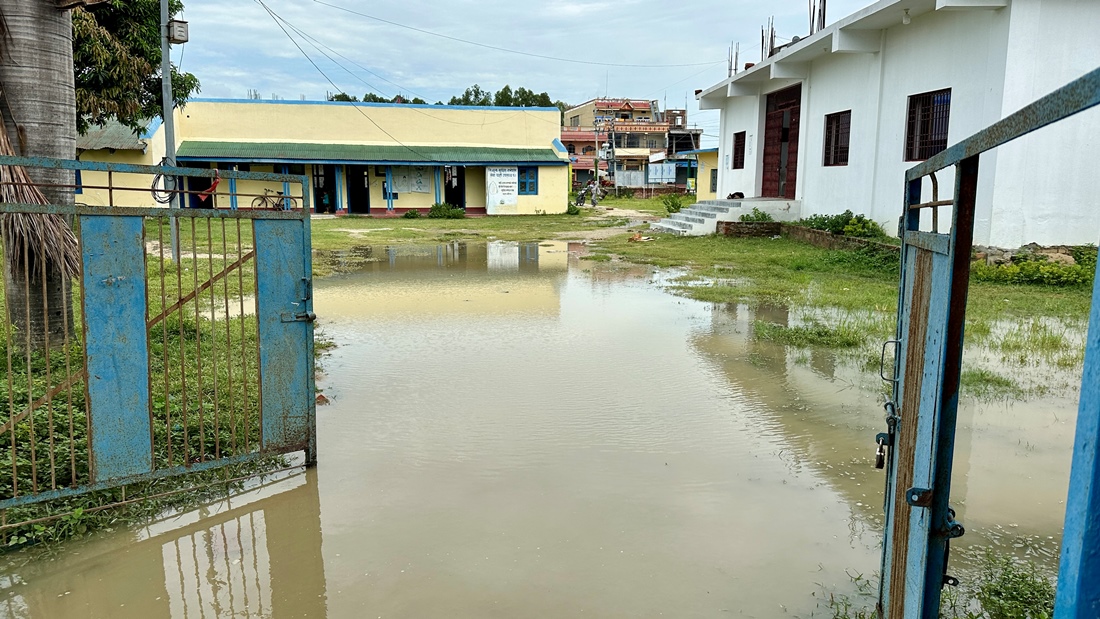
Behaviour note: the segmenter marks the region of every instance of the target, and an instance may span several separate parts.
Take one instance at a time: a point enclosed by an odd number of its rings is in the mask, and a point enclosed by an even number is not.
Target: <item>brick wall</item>
[[[717,234],[733,237],[771,237],[781,234],[781,230],[782,224],[778,222],[751,222],[719,221],[717,224]]]
[[[801,226],[782,224],[782,234],[813,245],[829,249],[837,249],[854,250],[866,247],[870,247],[879,250],[900,253],[900,247],[894,245],[866,239],[841,235],[835,235],[826,231],[817,230]]]

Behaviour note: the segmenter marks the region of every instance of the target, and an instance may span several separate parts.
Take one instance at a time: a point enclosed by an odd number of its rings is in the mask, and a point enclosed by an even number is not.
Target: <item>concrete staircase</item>
[[[716,221],[733,221],[738,220],[744,211],[741,200],[703,200],[668,217],[650,225],[650,230],[686,236],[700,236],[716,233]]]
[[[716,200],[703,200],[668,217],[650,225],[650,231],[689,236],[702,236],[716,233],[717,221],[739,221],[742,214],[750,212],[754,207],[771,214],[776,221],[789,221],[798,220],[801,216],[800,201],[768,198],[751,198],[735,200],[720,199]]]

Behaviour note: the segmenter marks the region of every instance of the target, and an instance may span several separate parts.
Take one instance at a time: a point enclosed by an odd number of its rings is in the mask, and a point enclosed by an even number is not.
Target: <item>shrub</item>
[[[1051,617],[1054,609],[1055,589],[1050,580],[1029,565],[1018,562],[1010,556],[995,556],[988,553],[984,559],[979,579],[972,596],[980,602],[982,609],[990,619],[1037,619]]]
[[[989,265],[982,262],[973,263],[971,267],[972,278],[976,281],[1007,284],[1031,284],[1067,287],[1091,285],[1095,273],[1094,268],[1080,264],[1064,265],[1047,261],[1044,256],[1017,254],[1012,263],[1000,265]]]
[[[661,199],[663,204],[668,212],[670,214],[679,212],[682,208],[682,197],[678,194],[665,194]]]
[[[572,201],[567,207],[566,213],[569,215],[579,215],[581,212],[580,208],[574,203]]]
[[[439,219],[460,219],[465,218],[465,210],[446,203],[435,203],[430,207],[428,214],[428,218]]]
[[[750,213],[741,215],[740,220],[742,222],[773,222],[774,220],[772,216],[756,207],[754,207]]]
[[[417,209],[411,209],[406,211],[403,215],[404,218],[408,219],[412,219],[421,218],[421,213]]]
[[[873,220],[867,218],[863,215],[856,215],[850,219],[843,229],[843,234],[849,236],[865,238],[882,238],[887,236],[885,232],[879,223]]]
[[[1077,264],[1084,268],[1095,271],[1097,263],[1098,249],[1096,245],[1086,245],[1072,248],[1071,254]]]
[[[854,216],[850,210],[846,210],[845,212],[837,215],[815,215],[799,220],[798,224],[809,228],[826,231],[836,234],[843,234],[845,228]]]

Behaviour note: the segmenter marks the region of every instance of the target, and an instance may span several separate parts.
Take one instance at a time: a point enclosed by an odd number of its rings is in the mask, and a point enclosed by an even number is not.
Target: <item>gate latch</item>
[[[313,312],[285,312],[280,314],[280,318],[282,323],[299,322],[313,323],[316,319],[316,314]]]

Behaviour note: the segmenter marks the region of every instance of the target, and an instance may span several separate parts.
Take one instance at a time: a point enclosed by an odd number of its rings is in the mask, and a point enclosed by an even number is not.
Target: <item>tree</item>
[[[144,129],[148,119],[161,116],[162,98],[159,0],[110,0],[87,8],[77,8],[72,11],[73,53],[78,128],[82,134],[90,124],[103,124],[111,118],[138,131]],[[182,106],[191,95],[199,91],[201,85],[195,76],[172,67],[172,88],[175,105]],[[183,7],[181,0],[169,0],[170,15],[176,15]]]
[[[493,104],[499,107],[511,107],[513,104],[513,94],[510,86],[506,85],[495,94]]]
[[[44,0],[2,0],[0,8],[0,95],[3,99],[3,129],[10,142],[11,154],[74,159],[75,155],[76,131],[76,104],[72,55],[72,25],[69,11],[58,10],[55,3]],[[48,260],[52,249],[72,248],[71,231],[57,215],[4,214],[0,224],[5,236],[4,276],[6,299],[9,308],[23,307],[24,311],[9,311],[10,320],[19,334],[18,341],[29,341],[32,350],[41,348],[45,333],[57,334],[72,322],[72,303],[68,303],[69,312],[62,312],[63,300],[69,298],[72,273],[66,272],[66,261]],[[72,204],[73,194],[57,185],[72,185],[72,171],[40,168],[32,170],[34,182],[45,184],[44,199],[56,204]],[[37,275],[33,284],[29,282],[32,273]],[[48,292],[43,294],[43,278]],[[61,343],[61,336],[50,341]]]
[[[492,92],[485,91],[477,84],[474,85],[466,89],[461,97],[453,97],[448,104],[452,105],[481,106],[491,106],[493,96]]]
[[[89,9],[82,5],[95,0],[0,0],[0,97],[3,101],[3,128],[14,154],[75,159],[77,129],[113,118],[135,129],[143,128],[146,120],[161,113],[159,0],[111,0]],[[4,271],[7,302],[25,306],[22,326],[17,313],[11,317],[15,327],[32,333],[51,332],[51,343],[61,343],[58,334],[71,320],[72,302],[67,315],[59,310],[68,297],[73,271],[67,267],[75,249],[71,230],[46,216],[4,215],[5,249]],[[53,204],[72,204],[73,173],[67,170],[35,168],[27,171],[34,182],[42,184],[43,199]],[[199,88],[198,80],[190,74],[173,72],[173,97],[178,105]],[[25,278],[12,271],[16,264],[35,264],[41,271],[45,286],[38,282],[28,286]],[[28,261],[11,253],[15,247],[27,247]],[[170,8],[173,15],[183,8],[179,0],[173,0]]]
[[[389,100],[379,95],[372,92],[367,92],[362,98],[362,102],[377,103],[389,103]]]
[[[333,94],[328,95],[328,101],[356,102],[360,101],[356,96],[347,94],[343,92]]]

